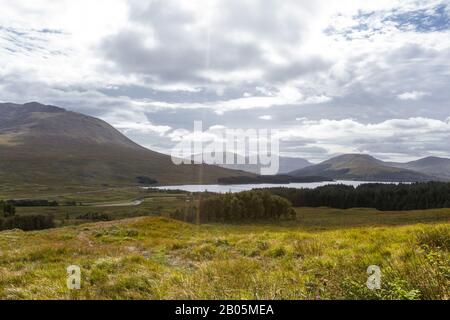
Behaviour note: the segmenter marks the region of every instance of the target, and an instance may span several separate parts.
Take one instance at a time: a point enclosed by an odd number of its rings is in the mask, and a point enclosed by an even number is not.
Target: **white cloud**
[[[77,1],[63,0],[55,2],[40,0],[31,2],[24,0],[12,1],[0,0],[0,6],[2,10],[2,18],[0,22],[0,59],[3,65],[0,71],[0,75],[11,74],[28,74],[34,81],[41,81],[51,86],[88,85],[97,86],[101,83],[108,83],[110,79],[107,75],[97,70],[100,60],[95,50],[98,40],[119,30],[127,23],[127,6],[125,1],[119,0],[110,1],[102,0],[93,2],[85,0]],[[113,81],[118,84],[123,83],[126,77],[118,75]]]
[[[226,129],[226,127],[222,125],[212,125],[214,126],[210,126],[209,129],[211,131],[218,130],[222,130]]]
[[[321,161],[338,154],[351,153],[369,153],[381,159],[396,161],[411,160],[431,155],[449,157],[450,153],[450,148],[447,142],[450,137],[450,119],[444,121],[428,118],[410,118],[406,119],[391,119],[386,121],[370,123],[362,123],[353,119],[332,120],[328,119],[314,120],[302,119],[298,125],[276,130],[275,135],[285,147],[282,152],[316,161]],[[176,142],[183,140],[210,142],[214,140],[223,141],[223,131],[214,131],[211,126],[207,131],[194,133],[189,130],[176,130],[166,135],[172,140]],[[220,126],[216,129],[226,129]]]
[[[426,96],[427,94],[428,93],[417,91],[412,91],[410,92],[405,92],[401,94],[397,95],[400,100],[418,100]]]
[[[262,115],[264,116],[260,116],[259,119],[264,120],[272,120],[272,116],[270,115]]]
[[[407,119],[392,119],[377,123],[369,123],[365,124],[352,119],[334,120],[325,119],[319,120],[309,120],[303,119],[299,125],[285,130],[278,131],[278,137],[284,141],[310,141],[306,146],[318,146],[325,149],[328,156],[341,153],[370,153],[382,158],[392,160],[402,158],[411,158],[432,155],[450,156],[450,148],[447,142],[450,137],[450,123],[449,118],[445,121],[427,118],[411,118]],[[298,154],[304,156],[314,159],[314,154]],[[320,154],[320,159],[324,160],[324,154]]]
[[[167,132],[171,130],[171,126],[162,126],[154,125],[149,122],[142,123],[140,122],[122,122],[124,121],[120,122],[112,123],[113,126],[118,129],[123,131],[125,134],[131,131],[136,131],[141,133],[145,133],[154,132],[159,134],[162,135]]]
[[[140,1],[136,0],[61,1],[39,0],[0,0],[2,15],[0,25],[0,96],[3,101],[22,102],[36,100],[101,117],[146,145],[162,143],[168,149],[169,134],[177,135],[177,129],[191,127],[194,116],[208,116],[209,125],[229,127],[237,122],[250,126],[262,125],[257,115],[270,119],[266,124],[274,128],[290,128],[294,120],[304,132],[293,136],[312,137],[316,140],[303,150],[337,152],[353,150],[375,150],[377,146],[391,145],[389,139],[397,140],[398,152],[408,156],[430,152],[447,152],[441,138],[447,133],[450,72],[450,30],[448,15],[439,18],[438,6],[447,5],[446,12],[450,6],[448,0],[311,1],[303,0],[228,0],[195,1],[167,0]],[[424,138],[411,135],[415,129],[424,134]],[[354,143],[355,137],[374,143]],[[410,141],[402,138],[408,132]]]
[[[145,133],[155,133],[161,136],[163,135],[172,129],[170,126],[162,125],[156,125],[148,121],[147,117],[139,106],[135,106],[135,109],[130,108],[117,110],[113,110],[101,117],[106,121],[121,131],[126,134]]]

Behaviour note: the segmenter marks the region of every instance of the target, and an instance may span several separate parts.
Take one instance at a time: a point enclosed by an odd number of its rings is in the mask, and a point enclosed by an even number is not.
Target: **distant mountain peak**
[[[381,161],[368,154],[363,154],[351,153],[349,154],[345,154],[338,156],[335,157],[329,160],[336,159],[361,159],[370,160]]]
[[[450,159],[446,158],[438,157],[434,156],[430,156],[421,159],[405,163],[394,163],[391,165],[398,167],[425,173],[434,177],[441,180],[450,180]]]
[[[384,163],[370,155],[366,154],[345,154],[343,155],[337,156],[328,160],[322,163],[331,165],[334,167],[344,168],[350,167],[348,168],[354,167],[360,165],[379,165]]]
[[[407,168],[400,167],[395,164],[387,163],[367,154],[345,154],[330,159],[316,165],[292,172],[291,174],[296,177],[307,176],[323,176],[328,178],[346,180],[379,181],[394,181],[403,182],[422,181],[433,180],[433,177],[425,173]]]
[[[411,162],[426,162],[430,163],[432,162],[436,163],[437,162],[441,163],[442,162],[450,162],[450,159],[441,157],[431,156],[430,156]]]
[[[235,170],[239,170],[251,173],[261,174],[262,164],[250,164],[249,157],[245,157],[241,155],[229,152],[226,152],[217,158],[221,158],[226,161],[226,156],[230,156],[234,159],[240,161],[241,164],[227,164],[225,163],[220,165],[221,167]],[[278,174],[286,174],[295,170],[301,169],[306,167],[312,165],[308,160],[298,157],[294,157],[278,156],[279,163]]]

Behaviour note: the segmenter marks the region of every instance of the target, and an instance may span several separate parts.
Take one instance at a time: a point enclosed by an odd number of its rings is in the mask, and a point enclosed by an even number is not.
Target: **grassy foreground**
[[[233,225],[191,225],[159,217],[148,217],[67,227],[46,231],[25,233],[21,231],[0,232],[0,299],[448,299],[450,295],[450,209],[396,213],[392,215],[368,209],[345,210],[299,208],[298,221],[272,224]],[[82,272],[82,290],[71,291],[66,288],[66,268],[70,265],[80,265]],[[368,265],[379,265],[382,272],[382,289],[371,291],[366,286]],[[414,221],[426,221],[430,224],[414,224]]]

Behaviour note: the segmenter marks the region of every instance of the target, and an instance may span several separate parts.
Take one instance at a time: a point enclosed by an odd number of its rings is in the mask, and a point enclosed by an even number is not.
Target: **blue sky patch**
[[[402,13],[394,14],[384,19],[383,22],[392,22],[396,23],[398,28],[402,30],[412,30],[418,32],[432,32],[441,31],[445,30],[450,29],[450,18],[448,14],[447,6],[443,4],[438,6],[431,9],[426,9],[406,12]]]

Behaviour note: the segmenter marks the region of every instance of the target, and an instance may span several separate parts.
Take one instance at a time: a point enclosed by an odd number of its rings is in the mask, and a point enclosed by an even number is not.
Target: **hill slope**
[[[261,174],[261,165],[255,164],[250,164],[250,160],[249,157],[244,157],[244,156],[232,153],[226,153],[222,154],[218,153],[217,158],[222,159],[224,164],[218,165],[221,167],[234,170],[239,170],[248,172],[256,174]],[[306,167],[312,165],[308,160],[301,158],[297,158],[279,156],[279,169],[277,174],[286,174],[295,170],[298,170]],[[234,159],[235,164],[226,164],[227,158]]]
[[[289,173],[294,176],[322,176],[334,179],[360,180],[365,181],[402,181],[407,182],[432,180],[434,178],[426,174],[407,169],[392,166],[369,155],[353,154],[348,154],[333,158],[316,165]]]
[[[319,208],[303,208],[298,211],[302,221],[273,225],[268,224],[222,225],[192,225],[157,217],[149,217],[91,224],[28,233],[17,230],[0,232],[0,270],[1,274],[0,299],[137,299],[141,300],[156,299],[182,300],[187,299],[317,299],[318,293],[322,299],[410,299],[414,297],[425,299],[449,299],[448,275],[448,242],[450,230],[448,209],[381,214],[373,209],[340,210]],[[367,265],[375,261],[384,261],[381,257],[388,259],[381,267],[390,271],[383,274],[382,290],[370,290],[366,289]],[[81,290],[68,290],[66,286],[67,277],[66,268],[70,265],[81,266],[82,282]],[[420,222],[429,224],[409,225]]]
[[[104,121],[91,117],[52,106],[48,106],[37,103],[19,104],[0,104],[0,180],[3,184],[68,185],[129,185],[137,183],[137,177],[145,177],[145,180],[155,180],[161,184],[196,183],[214,183],[221,177],[248,175],[250,174],[207,165],[174,165],[169,156],[146,149],[133,142]]]
[[[284,157],[280,157],[280,167],[279,174],[286,174],[293,171],[302,169],[307,167],[313,165],[312,163],[307,160],[302,158]]]
[[[440,179],[450,179],[450,159],[445,158],[433,157],[427,157],[419,160],[406,163],[393,163],[392,165],[396,167],[412,170],[424,173],[433,176]]]

